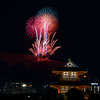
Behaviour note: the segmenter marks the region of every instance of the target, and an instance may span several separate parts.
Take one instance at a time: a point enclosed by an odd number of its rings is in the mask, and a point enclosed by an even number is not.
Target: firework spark
[[[54,35],[55,37],[56,32],[55,32],[52,37],[51,42],[50,39],[50,35],[48,32],[48,36],[47,40],[44,41],[41,36],[41,33],[40,35],[36,40],[33,45],[32,43],[33,48],[28,49],[35,55],[33,56],[36,56],[38,60],[38,61],[49,58],[49,56],[54,54],[55,51],[59,48],[61,48],[61,46],[56,46],[58,47],[53,48],[56,42],[57,42],[57,38],[55,41],[54,39]],[[37,32],[36,33],[37,35]]]

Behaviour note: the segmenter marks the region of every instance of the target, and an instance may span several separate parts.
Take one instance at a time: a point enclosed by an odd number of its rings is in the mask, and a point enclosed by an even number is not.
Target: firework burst
[[[54,40],[54,37],[56,33],[54,33],[51,40],[50,39],[50,34],[48,34],[48,36],[47,40],[44,41],[41,36],[41,33],[39,37],[40,38],[37,38],[35,42],[33,42],[35,43],[31,45],[34,47],[29,49],[33,54],[33,55],[37,57],[38,61],[46,59],[48,59],[50,55],[53,55],[55,51],[59,48],[61,48],[61,46],[56,46],[58,47],[53,48],[58,39]]]
[[[28,35],[30,39],[30,36],[32,38],[33,37],[35,32],[34,27],[34,23],[35,17],[34,16],[30,18],[27,22],[25,27],[27,35]]]
[[[48,8],[44,8],[40,10],[35,17],[32,17],[27,21],[26,26],[26,32],[29,37],[33,38],[33,36],[34,36],[36,40],[35,40],[34,44],[31,45],[34,47],[29,49],[38,60],[38,61],[43,60],[49,58],[50,55],[54,54],[55,51],[59,48],[61,48],[61,46],[58,46],[54,48],[54,46],[57,41],[57,40],[58,39],[54,40],[55,33],[56,34],[55,32],[58,28],[59,24],[58,26],[58,21],[55,15],[55,13],[56,12],[52,11],[52,9]],[[52,37],[50,41],[50,39],[52,33]]]
[[[25,29],[26,27],[26,32],[28,36],[32,38],[32,37],[36,35],[35,32],[35,27],[37,29],[38,37],[40,33],[40,29],[41,30],[41,34],[44,34],[45,28],[44,30],[44,26],[45,22],[48,27],[48,32],[52,34],[56,31],[57,31],[59,27],[58,20],[55,15],[57,13],[55,11],[51,11],[54,9],[46,8],[48,7],[41,9],[37,14],[35,17],[31,17],[27,22],[26,25]],[[41,29],[42,27],[42,31]]]

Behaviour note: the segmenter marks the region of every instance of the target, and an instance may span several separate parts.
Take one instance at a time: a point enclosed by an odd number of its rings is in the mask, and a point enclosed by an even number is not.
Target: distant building
[[[49,85],[48,84],[44,85],[40,85],[38,84],[36,85],[35,83],[35,85],[31,82],[6,82],[4,86],[2,86],[1,91],[2,95],[7,95],[20,94],[26,94],[30,93],[28,94],[35,93],[46,93],[47,89],[48,91]]]
[[[96,83],[91,83],[89,89],[88,87],[88,91],[92,92],[94,94],[100,94],[100,87],[99,83],[94,82]]]
[[[7,82],[6,81],[5,86],[2,87],[2,94],[8,95],[15,94],[28,93],[32,93],[36,92],[34,88],[32,88],[32,83],[26,82]]]
[[[60,75],[59,81],[56,83],[50,85],[50,87],[53,87],[58,89],[58,93],[63,93],[65,96],[66,91],[67,93],[69,89],[73,88],[77,88],[79,90],[84,90],[89,87],[89,85],[81,81],[81,78],[78,76],[86,74],[88,71],[89,70],[83,69],[82,68],[78,66],[73,62],[69,59],[68,60],[68,61],[65,65],[54,70],[52,70],[52,73],[55,73],[56,75]]]

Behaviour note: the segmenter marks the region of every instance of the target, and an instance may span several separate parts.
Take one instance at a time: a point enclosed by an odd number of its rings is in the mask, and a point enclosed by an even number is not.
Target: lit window
[[[84,87],[84,92],[86,92],[86,89]]]
[[[74,72],[74,76],[76,76],[76,72]]]
[[[69,72],[63,72],[63,78],[69,78]]]
[[[65,86],[65,90],[68,90],[70,88],[67,86]]]
[[[96,88],[96,86],[93,87]]]
[[[98,92],[100,87],[98,85],[97,87],[97,90]]]
[[[64,86],[61,86],[61,90],[64,90]]]
[[[96,94],[96,86],[94,86],[94,94]]]
[[[76,72],[71,72],[71,78],[77,78]]]

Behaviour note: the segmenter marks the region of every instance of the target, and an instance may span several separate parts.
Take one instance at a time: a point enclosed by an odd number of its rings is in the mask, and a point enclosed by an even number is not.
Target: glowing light
[[[63,78],[69,78],[69,72],[63,72]]]
[[[85,75],[82,77],[86,78],[86,75]]]
[[[87,95],[86,97],[85,95],[85,99],[88,99]]]
[[[56,31],[57,31],[59,27],[58,23],[58,19],[56,17],[54,13],[56,12],[51,10],[54,10],[50,8],[45,7],[47,8],[45,8],[41,9],[36,16],[31,17],[27,22],[25,28],[26,28],[26,32],[28,36],[32,38],[35,34],[36,36],[35,31],[35,27],[37,30],[38,35],[37,33],[38,37],[40,35],[39,31],[40,33],[40,29],[41,31],[42,36],[45,32],[44,25],[45,21],[48,27],[48,32],[52,34]],[[41,29],[42,27],[42,31]]]
[[[33,48],[28,49],[33,53],[33,55],[37,57],[38,61],[46,59],[48,59],[50,55],[53,55],[55,51],[59,48],[61,48],[61,46],[56,46],[58,47],[53,48],[55,44],[57,42],[57,38],[55,41],[54,38],[54,37],[56,33],[55,31],[57,31],[59,26],[58,24],[58,20],[55,15],[55,11],[52,10],[54,9],[48,8],[47,7],[42,9],[37,13],[37,15],[30,18],[27,22],[25,28],[26,28],[26,32],[29,37],[33,38],[33,36],[34,36],[36,40],[35,41],[33,45],[32,43]],[[52,34],[52,39],[51,37]]]
[[[41,37],[41,32],[38,38],[37,34],[37,30],[36,33],[37,38],[35,42],[33,42],[35,43],[31,45],[34,47],[29,49],[34,55],[35,56],[37,57],[38,61],[41,60],[49,58],[49,56],[54,54],[55,51],[59,48],[61,48],[61,46],[56,46],[58,47],[53,48],[55,43],[57,42],[57,38],[56,40],[53,40],[56,33],[53,34],[51,41],[50,40],[50,36],[49,32],[46,38],[44,33],[44,37],[45,38]]]
[[[30,96],[27,97],[30,98]]]
[[[27,84],[22,84],[22,87],[27,87]]]
[[[91,85],[100,85],[97,83],[91,83]]]

